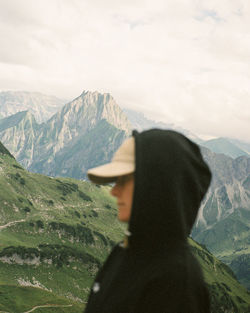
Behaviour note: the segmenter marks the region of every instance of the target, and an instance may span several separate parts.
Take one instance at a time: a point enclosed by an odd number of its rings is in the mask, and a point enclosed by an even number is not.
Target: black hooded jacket
[[[202,157],[198,146],[178,132],[154,129],[142,133],[134,132],[135,142],[135,157],[136,161],[135,182],[132,211],[128,229],[131,234],[128,238],[128,246],[123,248],[120,244],[115,247],[97,276],[91,291],[85,313],[210,313],[209,296],[198,263],[191,253],[187,241],[196,217],[201,202],[210,184],[211,174],[209,169]]]

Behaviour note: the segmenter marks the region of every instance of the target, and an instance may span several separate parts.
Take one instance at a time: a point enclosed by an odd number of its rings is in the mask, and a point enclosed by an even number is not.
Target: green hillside
[[[124,226],[117,221],[116,216],[115,202],[109,194],[110,187],[96,186],[84,181],[62,178],[53,178],[28,172],[21,167],[14,159],[5,153],[0,153],[0,312],[23,313],[36,307],[35,312],[73,312],[77,313],[83,310],[94,276],[114,244],[123,237]],[[206,250],[191,240],[194,253],[199,259],[211,292],[214,313],[227,312],[249,312],[247,308],[250,301],[250,294],[238,283],[230,269],[215,258]]]
[[[79,304],[58,296],[48,291],[43,290],[39,288],[29,287],[21,287],[13,285],[6,285],[0,284],[0,312],[10,313],[19,312],[25,312],[33,308],[37,307],[36,312],[51,312],[49,313],[57,312],[78,313],[82,312],[82,305]]]
[[[194,254],[197,258],[202,268],[204,275],[206,283],[207,282],[210,293],[212,306],[212,313],[219,313],[228,312],[232,313],[239,312],[250,312],[250,292],[246,290],[244,286],[240,285],[231,269],[226,265],[213,256],[205,247],[203,247],[194,241],[190,239],[190,243],[192,247]]]
[[[212,228],[199,233],[195,238],[198,242],[206,244],[210,251],[212,251],[214,255],[227,264],[233,269],[239,281],[250,290],[250,221],[250,211],[244,209],[238,208],[237,212],[232,213],[226,218],[220,221]]]
[[[98,187],[83,181],[78,181],[71,179],[56,179],[37,174],[33,174],[23,169],[14,159],[5,154],[0,154],[0,216],[1,220],[0,233],[0,285],[23,286],[39,287],[39,291],[43,290],[52,292],[56,295],[77,302],[83,306],[86,300],[92,280],[101,264],[115,242],[119,241],[122,236],[122,226],[116,219],[116,212],[113,199],[109,195],[109,190],[105,187]],[[19,310],[9,312],[22,312],[20,306]],[[12,289],[14,293],[18,290]]]

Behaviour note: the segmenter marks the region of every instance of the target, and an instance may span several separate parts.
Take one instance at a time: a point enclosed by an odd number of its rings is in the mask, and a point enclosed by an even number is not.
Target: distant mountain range
[[[0,93],[0,119],[10,116],[22,111],[29,111],[34,117],[37,123],[47,122],[55,113],[59,112],[66,103],[66,100],[52,96],[48,96],[40,93],[21,91],[4,91]],[[141,131],[146,129],[155,128],[172,129],[181,132],[197,143],[202,145],[217,153],[222,153],[234,158],[244,155],[249,156],[250,154],[250,137],[248,143],[240,140],[229,138],[217,138],[205,141],[200,138],[188,130],[170,123],[166,123],[152,120],[145,117],[143,113],[129,109],[123,108],[123,110],[130,123],[132,128]],[[93,94],[93,92],[82,92],[84,93]],[[97,92],[94,93],[101,95]]]
[[[111,159],[114,152],[126,138],[130,135],[133,128],[140,130],[156,127],[178,130],[194,140],[204,147],[202,151],[213,172],[213,181],[208,194],[202,205],[193,235],[196,240],[204,244],[217,256],[222,259],[233,268],[241,282],[250,288],[250,273],[244,269],[249,269],[250,259],[250,214],[250,186],[249,145],[240,141],[226,138],[219,138],[212,140],[204,141],[186,130],[173,126],[175,125],[156,122],[145,118],[143,114],[129,110],[122,111],[111,95],[84,91],[79,97],[61,107],[51,118],[42,124],[38,124],[34,116],[28,111],[20,112],[0,120],[0,139],[22,165],[31,171],[53,176],[71,177],[79,179],[85,179],[87,169],[107,162]]]
[[[145,117],[143,113],[139,112],[129,109],[122,109],[127,116],[133,127],[134,128],[140,131],[152,128],[171,129],[182,133],[195,142],[200,145],[208,148],[212,151],[218,153],[224,154],[233,158],[236,158],[240,156],[250,156],[250,135],[249,138],[249,143],[240,140],[229,138],[221,138],[221,137],[209,140],[204,140],[199,137],[188,130],[170,123],[169,124],[162,122],[151,120]]]
[[[0,118],[4,118],[22,111],[28,111],[33,114],[36,120],[39,124],[46,121],[63,106],[66,102],[65,100],[52,96],[45,95],[37,92],[15,91],[2,91],[0,94]]]
[[[110,195],[110,186],[97,186],[90,183],[68,178],[53,178],[29,172],[20,166],[4,146],[0,142],[0,214],[1,218],[0,233],[0,312],[30,312],[40,305],[42,312],[49,313],[59,310],[63,312],[74,313],[82,312],[94,277],[98,269],[114,244],[122,239],[125,227],[117,221],[116,214],[115,201]],[[190,245],[202,268],[211,295],[212,305],[212,313],[247,313],[250,294],[236,279],[232,271],[204,248],[190,239]]]
[[[188,130],[170,123],[168,124],[163,122],[151,120],[145,117],[143,113],[139,112],[129,109],[123,109],[124,112],[127,116],[132,125],[133,128],[139,131],[141,131],[153,128],[168,129],[174,130],[182,133],[191,139],[199,143],[199,142],[203,141],[200,138]]]
[[[227,155],[233,158],[236,158],[240,156],[250,156],[250,143],[246,143],[241,141],[229,138],[215,138],[217,139],[213,139],[206,141],[200,141],[199,144],[210,149],[212,151],[218,153]]]

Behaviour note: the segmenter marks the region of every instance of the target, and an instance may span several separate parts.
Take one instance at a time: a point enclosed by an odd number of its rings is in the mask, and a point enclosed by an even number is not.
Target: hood
[[[136,249],[136,251],[156,251],[165,247],[172,247],[185,242],[190,233],[198,212],[199,207],[202,200],[208,189],[211,179],[211,173],[207,165],[204,161],[198,146],[183,135],[174,131],[155,129],[139,133],[135,131],[133,133],[135,140],[135,157],[136,161],[135,182],[132,211],[128,229],[131,235],[128,239],[130,249]]]

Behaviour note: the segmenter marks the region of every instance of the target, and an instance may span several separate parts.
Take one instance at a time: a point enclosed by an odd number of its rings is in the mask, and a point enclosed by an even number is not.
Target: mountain
[[[167,123],[151,120],[145,117],[143,113],[139,112],[129,109],[123,109],[124,113],[128,116],[128,118],[131,123],[133,128],[141,131],[152,128],[170,129],[182,133],[195,142],[201,146],[205,147],[214,152],[218,154],[222,154],[221,153],[233,158],[236,158],[240,156],[250,156],[250,144],[242,141],[230,138],[217,138],[205,141],[200,138],[188,130],[182,128],[171,123]]]
[[[190,131],[177,126],[171,123],[166,123],[152,120],[145,117],[143,113],[139,112],[129,109],[123,109],[124,112],[127,116],[133,128],[139,131],[141,131],[153,128],[168,129],[174,130],[182,133],[191,139],[198,143],[200,143],[202,140]]]
[[[231,139],[223,138],[215,138],[217,139],[213,139],[199,143],[203,146],[208,148],[214,152],[218,153],[222,153],[229,156],[233,158],[236,158],[240,156],[250,156],[250,152],[249,154],[243,147],[243,145],[241,149],[241,144],[238,143],[241,141],[235,141],[235,144]]]
[[[4,118],[22,111],[28,111],[34,115],[35,119],[39,124],[46,121],[64,105],[65,101],[54,96],[50,96],[42,94],[37,92],[15,91],[2,91],[0,94],[0,118]]]
[[[40,126],[36,121],[34,117],[31,113],[27,111],[23,111],[10,116],[0,120],[0,133],[1,141],[7,144],[8,149],[12,151],[13,155],[26,167],[28,167],[33,157],[34,152],[35,148],[35,142],[37,138],[39,132]]]
[[[22,111],[29,111],[34,117],[38,124],[45,122],[61,109],[66,102],[66,101],[55,97],[33,92],[19,91],[5,91],[0,93],[0,118],[8,117]],[[129,128],[131,127],[140,131],[151,128],[155,128],[172,129],[181,132],[199,144],[217,153],[222,153],[235,158],[242,155],[250,155],[250,143],[230,138],[216,138],[211,140],[205,141],[201,139],[189,131],[173,124],[156,121],[146,118],[143,113],[128,109],[123,109],[123,111],[128,118],[131,124]],[[84,91],[84,93],[90,96],[86,102],[93,102],[97,103],[100,99],[100,94],[98,92],[92,93]],[[93,94],[97,95],[91,99],[90,99]],[[108,94],[104,94],[108,97],[112,97]],[[112,125],[114,121],[110,121]],[[103,118],[106,119],[107,115]],[[26,163],[30,165],[30,162]],[[118,128],[120,128],[117,124]]]
[[[86,169],[109,162],[114,152],[131,132],[132,127],[125,114],[110,95],[84,91],[80,96],[65,105],[45,123],[38,124],[30,111],[19,112],[9,117],[0,120],[0,139],[23,166],[31,171],[53,176],[73,177],[79,179],[86,179]],[[249,193],[249,158],[244,156],[234,159],[223,154],[214,153],[203,147],[203,153],[211,168],[213,173],[212,185],[201,208],[193,234],[193,238],[207,246],[217,256],[233,268],[238,278],[243,283],[249,288],[250,281],[244,269],[249,267]],[[130,119],[135,128],[142,129],[150,127],[157,127],[177,129],[173,125],[155,122],[147,119],[141,114],[130,110]],[[184,130],[185,133],[196,141],[200,140]],[[237,142],[237,148],[241,143]],[[229,227],[234,231],[228,231]],[[243,146],[246,151],[247,146]]]
[[[230,138],[226,138],[231,142],[239,148],[250,155],[250,138],[248,142],[236,139]]]
[[[50,313],[55,311],[77,313],[83,310],[92,282],[97,271],[115,243],[121,240],[125,229],[124,225],[118,222],[116,216],[115,200],[110,196],[110,187],[93,185],[88,182],[65,178],[53,178],[29,172],[22,168],[5,149],[1,149],[0,156],[0,214],[1,218],[0,235],[0,310],[6,312],[26,312],[39,307],[44,312]],[[244,287],[239,284],[231,270],[224,264],[217,259],[206,249],[190,239],[190,244],[194,254],[200,263],[211,294],[212,304],[212,313],[235,313],[248,312],[250,299],[250,295]]]
[[[170,123],[159,122],[146,118],[143,113],[139,112],[129,109],[123,109],[124,113],[126,114],[134,129],[141,131],[152,128],[171,129],[182,133],[195,142],[200,145],[208,148],[212,151],[218,153],[222,153],[233,158],[236,158],[240,156],[250,156],[250,144],[242,141],[230,138],[217,138],[205,141],[198,137],[188,130],[182,128]]]
[[[125,114],[126,114],[129,120],[133,127],[139,131],[141,131],[152,128],[173,128],[174,125],[172,123],[168,124],[161,122],[157,122],[153,120],[151,120],[145,117],[143,113],[129,109],[124,108],[123,110]]]
[[[101,120],[97,125],[87,133],[76,137],[72,142],[68,142],[67,145],[60,147],[56,152],[57,144],[46,145],[45,147],[41,144],[45,137],[40,137],[41,141],[36,146],[36,151],[32,163],[28,168],[30,170],[34,172],[43,173],[52,176],[56,176],[71,177],[79,179],[85,179],[87,170],[90,168],[106,163],[110,161],[114,153],[125,139],[126,135],[125,131],[119,130],[105,120]],[[59,146],[61,141],[56,141]]]
[[[249,210],[250,196],[249,188],[250,170],[250,157],[242,156],[235,159],[229,157],[223,154],[217,154],[203,147],[202,151],[204,159],[206,160],[210,167],[212,172],[212,182],[208,192],[201,208],[199,218],[197,222],[198,225],[202,225],[206,228],[211,228],[215,223],[240,209]]]
[[[9,150],[10,150],[20,163],[31,171],[43,173],[52,176],[69,176],[77,178],[85,178],[87,169],[106,162],[110,160],[114,152],[131,132],[131,125],[126,116],[114,100],[111,95],[84,91],[81,95],[72,101],[64,105],[60,111],[55,114],[45,123],[38,125],[35,120],[32,114],[26,111],[18,113],[12,116],[0,120],[0,139]],[[96,154],[97,147],[100,152]]]
[[[204,157],[210,166],[213,174],[212,184],[201,206],[196,224],[192,234],[192,238],[205,245],[216,256],[228,264],[235,272],[238,278],[246,287],[250,288],[250,273],[249,269],[250,259],[250,183],[250,158],[243,156],[234,159],[222,154],[215,154],[204,147],[203,152]]]
[[[131,127],[126,117],[114,100],[109,94],[101,94],[97,92],[83,92],[79,97],[66,105],[46,123],[42,127],[36,141],[35,148],[35,153],[32,160],[32,164],[27,168],[33,171],[38,172],[53,176],[70,176],[76,178],[85,178],[87,169],[106,162],[110,160],[114,152],[128,135]],[[96,153],[97,146],[100,147],[98,156]]]

